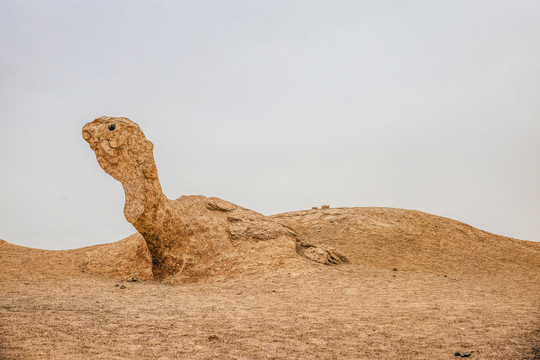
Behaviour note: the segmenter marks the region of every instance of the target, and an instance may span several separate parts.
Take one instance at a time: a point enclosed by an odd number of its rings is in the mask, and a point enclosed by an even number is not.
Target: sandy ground
[[[5,359],[56,359],[95,358],[112,359],[135,358],[160,359],[292,359],[367,359],[372,358],[395,359],[437,359],[454,358],[455,352],[472,353],[471,358],[486,359],[532,359],[540,357],[540,292],[538,279],[518,278],[451,278],[442,276],[367,268],[351,265],[336,270],[321,266],[306,273],[273,278],[210,284],[175,286],[149,282],[121,282],[89,277],[75,279],[10,282],[0,282],[0,358]]]
[[[364,264],[359,261],[336,267],[308,263],[292,271],[219,282],[182,285],[167,285],[148,280],[128,282],[118,275],[92,274],[80,265],[81,254],[95,253],[95,248],[62,252],[27,249],[0,241],[0,359],[456,359],[455,353],[470,354],[470,359],[540,359],[540,271],[530,253],[535,254],[538,246],[525,243],[528,262],[521,268],[514,264],[503,271],[452,272],[447,268],[387,268],[386,264]]]

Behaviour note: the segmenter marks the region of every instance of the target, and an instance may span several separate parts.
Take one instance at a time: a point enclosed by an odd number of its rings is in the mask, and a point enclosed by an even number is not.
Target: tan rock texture
[[[345,255],[328,247],[317,247],[306,240],[300,241],[294,230],[261,214],[220,199],[201,196],[183,196],[175,200],[170,200],[163,194],[153,156],[153,145],[145,136],[137,124],[126,118],[103,116],[83,126],[83,137],[94,151],[98,162],[104,170],[123,185],[126,200],[124,210],[125,217],[145,239],[152,261],[152,270],[154,278],[174,283],[192,282],[211,277],[218,278],[271,270],[293,261],[300,255],[317,262],[327,264],[339,264],[348,261]]]

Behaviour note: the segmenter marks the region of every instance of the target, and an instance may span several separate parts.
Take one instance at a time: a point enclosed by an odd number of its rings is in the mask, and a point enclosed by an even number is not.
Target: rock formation
[[[94,152],[101,167],[114,178],[122,183],[125,194],[124,216],[145,239],[152,258],[152,269],[154,278],[174,282],[189,282],[208,277],[227,277],[233,273],[249,273],[278,267],[299,255],[324,264],[337,264],[348,261],[338,250],[312,245],[299,240],[294,230],[258,213],[217,198],[207,198],[203,196],[183,196],[175,200],[168,199],[162,192],[153,155],[153,144],[147,140],[137,124],[124,117],[101,117],[85,125],[82,134]]]

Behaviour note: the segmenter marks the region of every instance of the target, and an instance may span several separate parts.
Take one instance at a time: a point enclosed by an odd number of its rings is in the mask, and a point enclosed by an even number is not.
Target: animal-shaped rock
[[[126,118],[104,116],[85,125],[81,134],[95,152],[97,160],[101,167],[114,178],[122,183],[125,194],[124,216],[144,238],[152,257],[152,269],[154,278],[171,282],[190,282],[210,277],[230,277],[234,274],[250,274],[266,269],[271,270],[300,255],[320,263],[333,264],[347,262],[347,258],[338,251],[309,244],[298,240],[295,231],[263,215],[220,199],[201,196],[183,196],[175,200],[170,200],[163,194],[153,156],[153,144],[148,141],[138,125]]]

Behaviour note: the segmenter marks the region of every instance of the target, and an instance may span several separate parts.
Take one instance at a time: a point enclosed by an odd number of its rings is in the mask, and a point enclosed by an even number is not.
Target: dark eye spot
[[[115,130],[115,124],[110,124],[108,127],[109,130],[111,131]]]

